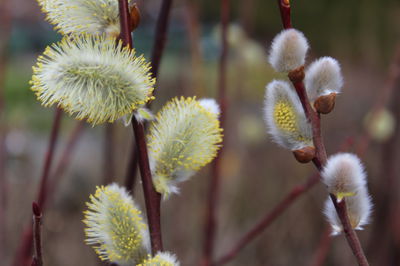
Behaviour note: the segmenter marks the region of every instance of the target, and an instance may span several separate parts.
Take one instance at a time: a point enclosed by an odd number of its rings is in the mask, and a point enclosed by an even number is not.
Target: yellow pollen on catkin
[[[125,190],[114,184],[106,187],[102,186],[98,187],[94,195],[90,195],[90,202],[86,203],[88,210],[84,212],[85,216],[83,221],[86,226],[85,231],[86,237],[85,241],[88,245],[92,245],[101,260],[114,262],[127,263],[136,263],[146,257],[148,250],[146,246],[147,236],[147,227],[142,218],[141,213],[135,206],[133,201]]]
[[[156,256],[152,257],[149,255],[148,254],[148,258],[144,260],[143,261],[142,263],[135,265],[138,266],[174,266],[179,265],[179,263],[175,261],[171,261],[172,258],[166,259],[162,254],[157,254]],[[174,258],[173,258],[174,260],[176,259]]]
[[[296,114],[293,107],[289,103],[281,101],[275,104],[274,113],[274,119],[277,126],[280,130],[292,133],[294,133],[298,131],[296,121]]]
[[[30,84],[38,99],[46,107],[56,104],[66,112],[74,116],[79,120],[85,119],[94,125],[113,121],[131,113],[140,106],[153,99],[152,93],[155,79],[151,77],[150,66],[143,56],[137,56],[134,50],[123,46],[122,42],[116,42],[116,38],[109,38],[104,35],[91,36],[86,34],[72,37],[65,37],[58,43],[47,47],[43,55],[39,57],[36,65],[33,69],[33,76]]]
[[[101,34],[105,33],[111,36],[118,36],[120,29],[118,1],[114,0],[36,0],[41,7],[42,12],[46,14],[46,20],[53,24],[58,31],[63,34]],[[132,7],[133,1],[128,0],[130,7]]]
[[[218,115],[207,110],[194,98],[182,98],[176,98],[166,104],[163,108],[156,116],[156,120],[151,124],[148,139],[149,154],[152,162],[153,162],[152,169],[154,177],[154,181],[157,191],[166,195],[172,192],[170,186],[171,182],[180,181],[210,162],[216,155],[222,141],[222,130],[218,119]]]

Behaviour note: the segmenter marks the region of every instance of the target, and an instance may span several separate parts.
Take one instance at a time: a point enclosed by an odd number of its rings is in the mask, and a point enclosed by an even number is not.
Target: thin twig
[[[53,156],[59,133],[59,129],[61,124],[62,110],[58,108],[54,112],[54,117],[48,148],[46,152],[44,165],[43,166],[42,175],[40,180],[40,184],[37,196],[37,203],[41,209],[44,209],[46,202],[47,198],[48,184],[48,179],[50,170],[53,160]],[[21,241],[16,253],[13,264],[14,266],[18,266],[25,265],[32,251],[32,247],[33,235],[31,226],[27,226],[25,229],[21,239]]]
[[[151,59],[151,68],[153,78],[158,78],[159,69],[163,54],[167,38],[168,29],[170,13],[173,0],[163,0],[160,11],[158,17],[156,26],[154,44],[153,42],[153,47]]]
[[[146,208],[147,216],[149,225],[150,237],[153,255],[162,250],[163,248],[162,244],[160,214],[161,194],[155,191],[152,180],[145,138],[144,129],[144,125],[136,120],[135,115],[132,118],[132,127],[135,135],[136,145],[138,152],[139,159],[138,160],[143,186]],[[131,32],[128,24],[129,20],[128,4],[127,0],[119,0],[121,28],[121,38],[125,46],[126,45],[132,47],[132,41]]]
[[[160,251],[164,250],[163,249],[161,233],[160,210],[161,200],[161,194],[156,191],[153,184],[149,165],[146,142],[145,144],[144,125],[141,123],[137,122],[133,116],[132,124],[135,136],[139,157],[139,169],[141,174],[145,199],[146,209],[149,226],[150,235],[153,255]]]
[[[41,209],[37,203],[33,201],[32,205],[33,217],[33,226],[34,246],[34,254],[33,261],[32,265],[39,266],[43,266],[42,250],[41,237],[41,227],[42,213]]]
[[[274,221],[286,210],[302,195],[306,192],[310,190],[313,186],[319,182],[319,174],[314,174],[303,184],[295,187],[269,212],[250,230],[246,234],[224,255],[219,259],[217,261],[216,265],[221,265],[229,262],[247,245],[258,236]]]
[[[399,258],[397,255],[399,248],[394,232],[399,230],[395,228],[398,226],[397,218],[398,208],[398,187],[399,183],[397,177],[398,148],[400,141],[400,126],[398,121],[400,121],[400,107],[398,103],[400,99],[400,50],[398,50],[390,68],[389,76],[386,84],[391,86],[385,89],[392,92],[389,105],[390,110],[395,119],[396,123],[391,137],[382,144],[381,159],[381,170],[379,186],[375,197],[376,209],[373,227],[368,247],[369,254],[377,259],[375,261],[379,261],[379,265],[386,265],[390,264],[397,265]],[[382,245],[382,243],[394,243],[390,249],[387,245]],[[390,98],[386,97],[387,99],[386,103]]]
[[[331,228],[327,226],[324,230],[322,234],[315,253],[313,257],[312,261],[310,265],[313,266],[323,266],[325,261],[332,241],[331,232]]]
[[[48,194],[48,199],[52,200],[58,187],[64,176],[66,169],[70,162],[72,153],[76,146],[82,134],[85,127],[86,121],[78,121],[76,125],[68,139],[59,161],[54,171],[51,175],[53,180],[49,183]]]
[[[327,161],[327,157],[321,132],[320,119],[320,115],[313,110],[308,99],[305,87],[303,82],[304,76],[304,67],[290,72],[289,77],[295,88],[306,115],[312,126],[313,141],[316,151],[316,155],[312,162],[320,172]],[[343,231],[348,242],[360,266],[365,266],[369,265],[358,238],[351,225],[347,213],[346,203],[344,199],[339,203],[337,203],[336,198],[332,193],[330,195],[343,227]],[[285,29],[291,28],[291,24],[290,11],[289,12],[281,12],[281,17]],[[290,5],[288,0],[282,0],[278,1],[281,11],[283,7],[290,10]]]
[[[212,174],[209,186],[209,191],[207,205],[205,226],[204,230],[205,240],[203,246],[203,256],[201,264],[205,266],[210,265],[213,259],[214,248],[215,244],[215,236],[217,224],[216,209],[218,205],[220,185],[221,165],[221,161],[223,153],[224,143],[223,143],[212,165]],[[227,102],[226,95],[227,60],[228,52],[227,31],[229,20],[230,4],[230,0],[221,0],[221,51],[219,63],[218,97],[221,112],[220,113],[220,119],[221,127],[225,128]]]
[[[46,195],[46,199],[41,210],[43,211],[46,205],[46,202],[53,197],[57,187],[61,180],[65,171],[66,167],[69,163],[72,152],[83,129],[86,121],[79,121],[77,125],[73,131],[68,141],[66,147],[61,156],[61,158],[53,174],[54,179],[49,183],[48,188]],[[27,257],[29,259],[32,248],[33,231],[31,226],[27,226],[25,230],[21,239],[21,244],[18,250],[17,254],[18,258],[15,258],[13,265],[18,266],[27,264]]]
[[[151,67],[152,77],[157,79],[162,58],[167,38],[168,29],[170,13],[172,4],[172,0],[163,0],[161,6],[160,11],[158,15],[155,32],[155,36],[152,50],[151,61]],[[126,188],[132,192],[133,192],[133,188],[137,178],[137,172],[138,158],[137,149],[133,143],[132,145],[132,149],[128,165],[127,174],[125,180]],[[148,103],[147,106],[149,109],[152,103]],[[152,95],[155,95],[156,90],[154,90]]]
[[[54,152],[58,137],[61,123],[62,110],[58,108],[55,110],[55,114],[49,142],[48,149],[46,153],[45,161],[42,174],[40,186],[37,198],[38,200],[37,202],[40,208],[43,209],[45,205],[46,201],[47,193],[48,179],[50,171],[51,165],[52,165]]]

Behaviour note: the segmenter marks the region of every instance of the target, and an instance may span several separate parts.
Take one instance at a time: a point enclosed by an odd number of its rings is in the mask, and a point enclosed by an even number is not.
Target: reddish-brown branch
[[[317,249],[313,257],[311,264],[311,266],[323,266],[327,256],[332,240],[331,233],[331,228],[327,226],[323,232],[321,236],[320,240],[318,244]]]
[[[321,171],[327,159],[326,151],[324,145],[321,132],[320,119],[320,115],[315,112],[312,108],[308,99],[304,85],[302,79],[304,78],[304,74],[302,75],[291,75],[294,73],[289,73],[289,76],[295,88],[304,110],[306,115],[310,122],[312,127],[313,138],[313,142],[316,149],[316,155],[313,161],[314,164],[319,171]],[[330,193],[330,196],[333,202],[339,217],[343,226],[343,231],[350,246],[360,266],[364,266],[369,265],[367,261],[358,238],[353,229],[350,223],[348,218],[346,204],[344,199],[341,203],[336,203],[336,197]],[[305,68],[303,68],[294,71],[299,71],[303,72]]]
[[[67,167],[69,165],[72,153],[76,146],[82,134],[85,127],[85,121],[79,121],[76,125],[68,139],[64,150],[61,155],[60,159],[54,171],[51,175],[52,176],[52,180],[49,185],[48,192],[48,199],[50,199],[54,196],[55,192],[63,177]]]
[[[212,165],[212,173],[209,187],[209,191],[206,215],[205,227],[204,231],[205,239],[203,246],[203,256],[201,264],[204,265],[210,265],[213,259],[213,255],[215,242],[215,236],[217,225],[216,209],[218,205],[221,173],[221,158],[222,160],[224,142],[219,152]],[[219,63],[218,97],[221,112],[220,115],[221,128],[225,128],[226,112],[227,103],[226,94],[227,58],[228,54],[227,29],[228,29],[230,6],[230,0],[221,0],[221,51]]]
[[[32,265],[41,266],[43,265],[42,251],[41,238],[41,227],[42,213],[41,209],[37,203],[33,201],[32,205],[33,217],[33,227],[34,247],[34,255]]]
[[[291,14],[290,1],[288,0],[277,0],[280,11],[283,27],[285,29],[292,28],[291,19]]]
[[[319,180],[319,174],[313,174],[303,185],[299,185],[295,187],[287,194],[285,198],[280,201],[272,210],[265,215],[263,219],[258,223],[239,240],[235,246],[217,261],[216,265],[221,265],[227,263],[233,259],[239,252],[255,238],[258,236],[274,221],[297,200],[297,198],[304,194],[316,184],[317,184]]]
[[[47,193],[48,179],[52,162],[56,143],[58,138],[61,121],[62,114],[62,110],[58,108],[55,111],[55,115],[49,142],[48,149],[46,153],[45,161],[43,169],[43,171],[41,179],[40,187],[37,198],[38,198],[38,202],[39,207],[43,209],[46,201]]]
[[[153,79],[158,77],[159,69],[163,54],[167,38],[170,12],[172,4],[172,0],[163,0],[158,17],[155,31],[155,35],[152,52],[151,59],[151,70]],[[136,178],[138,160],[137,149],[133,143],[131,154],[128,165],[127,174],[125,180],[126,188],[132,192],[137,176]],[[151,107],[151,103],[148,103],[147,107]],[[153,95],[155,94],[156,90],[154,90]]]
[[[132,125],[136,142],[136,147],[138,150],[138,158],[139,168],[141,175],[145,200],[146,210],[148,220],[152,250],[153,255],[163,250],[161,234],[160,209],[161,201],[161,195],[155,191],[151,175],[144,131],[144,125],[136,120],[135,115],[132,118]],[[129,24],[129,13],[127,0],[119,0],[121,23],[121,33],[120,37],[125,45],[132,47],[132,41]]]
[[[321,171],[327,159],[326,151],[324,145],[321,132],[320,115],[313,110],[308,99],[305,87],[303,82],[304,76],[304,66],[289,73],[289,77],[295,88],[306,115],[310,122],[312,127],[313,141],[316,151],[316,155],[313,162],[319,171]],[[367,261],[358,238],[353,229],[349,221],[345,200],[339,203],[336,202],[336,197],[331,194],[330,196],[334,204],[339,217],[341,221],[346,238],[360,266],[364,266],[369,265]],[[280,0],[278,2],[281,12],[281,16],[284,27],[286,29],[291,27],[290,8],[289,0]],[[290,9],[285,11],[283,8]]]
[[[151,60],[151,66],[152,76],[157,79],[161,61],[167,38],[168,29],[170,13],[171,8],[172,4],[172,0],[163,0],[160,11],[158,16],[155,33],[155,37],[153,45]]]
[[[155,191],[151,175],[144,132],[144,125],[140,123],[133,117],[132,124],[135,136],[136,142],[136,146],[138,150],[139,168],[141,175],[145,200],[148,221],[153,255],[160,251],[164,250],[163,249],[161,231],[160,212],[161,198],[161,194]]]
[[[321,132],[320,119],[320,115],[313,110],[308,99],[302,79],[304,78],[304,70],[303,66],[301,69],[295,70],[295,72],[299,71],[303,73],[297,76],[298,72],[293,75],[293,72],[289,73],[289,77],[293,83],[306,115],[310,122],[312,127],[313,138],[313,142],[316,149],[316,155],[312,162],[320,172],[327,159],[326,151],[324,145]],[[329,194],[334,204],[336,210],[341,221],[346,238],[360,266],[364,266],[369,265],[367,261],[358,238],[349,222],[345,200],[337,204],[335,195]]]
[[[37,203],[40,208],[44,209],[46,202],[47,198],[48,186],[48,179],[50,170],[53,160],[53,156],[59,133],[59,129],[61,124],[62,110],[57,108],[54,113],[54,117],[48,148],[46,152],[42,173],[39,189],[37,197]],[[25,229],[21,239],[21,241],[16,254],[13,265],[16,266],[26,265],[32,251],[32,247],[33,235],[31,226],[27,226]]]

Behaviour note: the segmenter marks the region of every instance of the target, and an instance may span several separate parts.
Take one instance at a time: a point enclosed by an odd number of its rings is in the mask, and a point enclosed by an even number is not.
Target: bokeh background
[[[318,57],[328,55],[337,58],[342,64],[345,83],[333,113],[323,117],[323,131],[328,153],[332,154],[344,147],[351,152],[360,152],[369,176],[369,186],[375,205],[372,224],[358,234],[372,265],[400,265],[399,159],[399,136],[398,127],[400,96],[400,60],[395,52],[400,46],[400,2],[396,0],[355,0],[310,0],[292,2],[293,25],[305,33],[311,45],[308,63]],[[243,1],[232,1],[229,32],[228,83],[228,105],[220,200],[218,207],[218,225],[216,258],[223,254],[248,230],[278,203],[293,187],[306,181],[315,171],[312,165],[299,165],[288,151],[281,149],[271,142],[266,133],[262,112],[265,85],[274,78],[285,78],[272,70],[267,62],[267,49],[271,40],[282,28],[276,1],[249,0]],[[45,47],[61,38],[45,20],[35,0],[0,0],[0,89],[1,127],[4,155],[1,161],[0,195],[2,199],[0,251],[1,265],[10,265],[23,230],[31,218],[31,203],[36,194],[54,113],[54,109],[41,107],[29,87],[32,66]],[[84,204],[97,185],[114,181],[123,184],[133,139],[131,128],[117,122],[108,132],[105,126],[84,126],[77,132],[77,145],[72,149],[70,162],[59,176],[55,172],[70,137],[76,129],[78,122],[64,114],[51,177],[60,181],[44,215],[43,226],[43,243],[46,265],[66,266],[77,265],[99,265],[99,261],[92,249],[83,243],[84,236],[82,223]],[[218,60],[220,51],[219,26],[220,6],[218,1],[205,0],[201,1],[175,0],[173,7],[167,45],[161,67],[153,109],[157,111],[166,101],[175,96],[217,97]],[[327,194],[323,185],[319,184],[299,199],[266,230],[238,254],[228,265],[312,265],[327,230],[327,224],[321,210]],[[210,179],[210,168],[206,167],[189,181],[181,185],[181,194],[162,203],[162,220],[165,249],[177,254],[183,265],[197,265],[201,257],[208,184]],[[137,1],[142,14],[141,26],[134,32],[134,44],[138,52],[144,54],[149,58],[153,42],[155,23],[161,0]],[[331,238],[324,265],[356,265],[353,256],[343,236]],[[134,191],[135,197],[143,203],[140,183]],[[384,115],[376,115],[382,108],[386,107]]]

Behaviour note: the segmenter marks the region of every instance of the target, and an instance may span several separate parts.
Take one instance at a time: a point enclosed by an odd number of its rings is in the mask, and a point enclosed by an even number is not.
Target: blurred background
[[[379,1],[309,0],[292,2],[293,24],[307,36],[311,46],[308,63],[319,57],[328,55],[338,59],[342,64],[345,83],[333,113],[323,117],[323,131],[328,153],[332,154],[343,148],[358,153],[364,162],[369,176],[369,188],[375,205],[372,224],[358,234],[372,265],[400,265],[399,151],[400,147],[398,126],[400,97],[400,55],[395,55],[400,46],[400,2],[396,0]],[[282,28],[276,1],[248,0],[232,2],[229,31],[228,84],[228,107],[225,131],[225,151],[222,163],[222,179],[216,245],[216,257],[223,255],[246,232],[277,204],[295,186],[303,183],[316,171],[312,165],[301,165],[295,161],[291,153],[276,146],[267,136],[262,113],[265,85],[274,78],[284,78],[272,70],[267,62],[267,49],[271,40]],[[54,109],[41,107],[28,83],[37,57],[45,47],[61,38],[44,19],[35,0],[0,0],[0,100],[2,148],[0,163],[1,206],[0,211],[0,265],[9,265],[15,254],[23,229],[31,219],[31,203],[35,199],[54,114]],[[99,265],[99,261],[92,248],[85,245],[82,221],[84,204],[97,185],[114,181],[124,184],[133,138],[132,130],[117,122],[110,131],[104,126],[84,125],[63,114],[62,126],[50,179],[59,181],[45,213],[43,223],[43,246],[46,265],[68,266],[75,265]],[[220,46],[219,29],[220,5],[218,1],[205,0],[201,1],[175,0],[173,6],[167,44],[161,66],[153,109],[157,111],[166,101],[175,96],[216,97]],[[356,265],[355,260],[343,236],[326,241],[327,224],[321,210],[327,195],[324,185],[318,184],[297,201],[268,228],[238,254],[228,265],[312,265],[323,246],[328,250],[323,265]],[[208,184],[210,179],[210,168],[206,167],[189,181],[181,185],[181,194],[162,203],[162,224],[165,249],[176,254],[183,265],[197,265],[201,257]],[[155,24],[161,1],[137,1],[142,16],[141,25],[134,33],[134,44],[138,52],[149,58],[153,42]],[[77,144],[70,151],[70,161],[60,170],[63,155],[73,134]],[[140,183],[134,191],[135,197],[142,203],[142,193]]]

